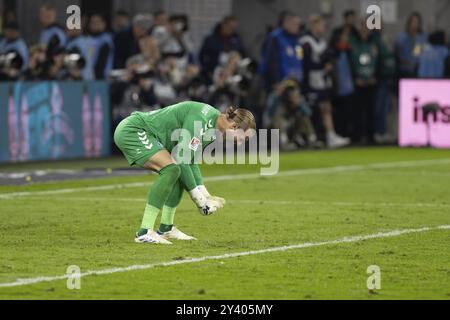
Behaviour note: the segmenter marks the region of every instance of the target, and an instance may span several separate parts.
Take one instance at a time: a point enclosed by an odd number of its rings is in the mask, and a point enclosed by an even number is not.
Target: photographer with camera
[[[281,82],[268,96],[266,108],[263,118],[264,126],[268,128],[276,128],[280,130],[280,146],[282,150],[294,150],[298,148],[319,148],[323,147],[323,143],[317,139],[317,136],[311,120],[312,110],[302,93],[298,84],[295,80],[288,79]]]
[[[86,62],[82,55],[75,51],[68,51],[61,47],[57,47],[51,52],[46,54],[50,54],[50,58],[49,63],[46,74],[46,80],[68,80],[79,81],[83,80],[82,71],[86,64]]]
[[[89,54],[90,44],[91,43],[90,38],[82,34],[82,29],[66,29],[67,37],[67,41],[65,46],[65,50],[69,53],[74,54],[79,54],[84,62],[84,67],[82,67],[81,72],[83,80],[92,80],[94,75],[93,73],[90,56]],[[81,60],[78,65],[79,67],[83,64]],[[72,58],[76,58],[73,55]]]
[[[61,79],[62,80],[83,81],[83,71],[86,65],[86,61],[82,55],[76,51],[69,51],[64,55],[63,64],[63,68],[64,72]]]
[[[20,36],[18,23],[13,21],[6,24],[4,28],[4,37],[0,43],[0,80],[16,80],[20,78],[22,72],[27,68],[28,62],[28,49],[26,43]]]
[[[151,110],[160,107],[160,102],[157,97],[155,91],[155,86],[157,82],[156,72],[152,65],[149,65],[143,55],[135,55],[127,59],[126,64],[126,69],[120,69],[114,70],[112,74],[111,91],[111,102],[114,107],[113,112],[114,123],[119,121],[132,111],[139,110]]]
[[[29,81],[47,80],[47,74],[49,65],[47,61],[46,53],[46,49],[45,45],[37,44],[38,45],[31,46],[29,50],[29,60],[28,67],[25,71],[23,75],[23,79]]]
[[[225,108],[230,105],[237,105],[243,103],[243,99],[248,96],[252,81],[256,72],[256,67],[254,62],[248,58],[242,58],[239,52],[235,51],[232,51],[227,54],[221,54],[220,64],[215,69],[213,75],[213,85],[211,88],[211,102],[220,108]]]

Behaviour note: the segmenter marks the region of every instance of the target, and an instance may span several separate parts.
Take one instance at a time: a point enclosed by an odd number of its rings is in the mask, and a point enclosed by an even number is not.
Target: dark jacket
[[[246,51],[240,36],[236,33],[228,37],[222,36],[220,32],[220,24],[217,24],[212,33],[205,38],[200,49],[199,58],[202,69],[202,72],[210,81],[215,68],[218,64],[220,55],[223,52],[238,51],[243,57],[246,56]]]
[[[114,68],[124,68],[126,63],[127,59],[132,56],[140,53],[139,43],[134,38],[131,27],[129,27],[124,30],[116,34],[114,38],[114,45],[115,49],[114,54]]]

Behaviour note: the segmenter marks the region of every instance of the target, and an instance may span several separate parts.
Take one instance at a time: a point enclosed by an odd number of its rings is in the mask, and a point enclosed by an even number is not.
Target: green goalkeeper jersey
[[[117,126],[114,135],[114,140],[116,144],[123,153],[130,165],[137,165],[144,167],[145,163],[154,155],[164,149],[170,152],[181,168],[181,179],[188,191],[204,183],[199,168],[195,162],[202,153],[203,148],[214,140],[217,121],[220,114],[218,110],[207,104],[190,101],[186,101],[151,112],[134,112]]]
[[[207,104],[193,101],[184,101],[155,111],[147,112],[133,112],[132,115],[137,115],[143,122],[147,130],[153,133],[167,150],[171,152],[178,143],[189,143],[188,148],[193,151],[201,150],[204,146],[211,142],[211,139],[202,140],[206,130],[215,128],[220,111]],[[189,133],[190,141],[183,141],[184,136],[176,132],[180,129],[184,129]]]

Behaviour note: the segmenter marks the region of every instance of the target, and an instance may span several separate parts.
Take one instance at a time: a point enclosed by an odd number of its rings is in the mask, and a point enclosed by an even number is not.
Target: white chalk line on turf
[[[321,201],[299,200],[234,200],[226,199],[226,204],[238,204],[261,205],[273,204],[274,205],[310,205],[333,206],[374,206],[397,207],[450,207],[450,203],[431,203],[423,202],[411,203],[367,202],[357,202],[345,201],[331,202]],[[134,202],[142,204],[145,201],[141,198],[128,198],[106,197],[59,197],[57,198],[52,198],[51,201],[84,201],[129,202]],[[26,199],[31,200],[42,201],[42,197],[35,197],[31,196]]]
[[[262,176],[258,173],[227,175],[208,177],[204,177],[206,182],[224,181],[240,179],[238,180],[265,178],[271,178],[291,176],[306,175],[323,174],[345,172],[366,170],[369,169],[377,169],[400,168],[422,166],[445,164],[450,164],[450,158],[445,158],[441,159],[391,162],[381,163],[376,163],[361,165],[351,165],[330,167],[302,169],[282,171],[272,176]],[[114,184],[74,188],[40,191],[18,192],[13,192],[0,194],[0,199],[8,199],[26,196],[40,196],[70,193],[78,192],[107,190],[138,187],[147,187],[151,185],[151,182],[134,182],[136,183]]]
[[[441,225],[436,227],[423,227],[415,229],[406,229],[394,230],[386,232],[382,232],[366,235],[345,237],[340,239],[317,242],[308,242],[299,244],[262,249],[242,252],[238,252],[219,255],[209,256],[164,262],[149,264],[137,265],[133,265],[126,267],[119,267],[100,270],[91,270],[78,274],[79,278],[94,275],[104,275],[130,271],[143,270],[159,267],[165,267],[184,264],[196,263],[211,260],[221,260],[238,257],[291,250],[329,245],[333,245],[358,242],[366,240],[384,238],[394,237],[407,234],[417,233],[440,230],[450,230],[450,225]],[[18,279],[14,282],[6,283],[0,283],[0,287],[12,287],[28,285],[44,282],[49,282],[73,278],[73,274],[67,275],[56,276],[46,276],[31,278]]]

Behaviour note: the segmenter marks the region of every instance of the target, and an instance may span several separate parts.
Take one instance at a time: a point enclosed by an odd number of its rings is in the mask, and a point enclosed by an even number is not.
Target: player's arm
[[[200,132],[204,125],[204,121],[199,117],[194,114],[190,114],[185,119],[182,127],[180,133],[179,141],[177,145],[176,160],[181,170],[180,179],[194,202],[202,213],[206,215],[210,214],[222,207],[221,203],[211,199],[206,196],[197,185],[195,177],[191,167],[193,165],[196,154],[201,153],[201,137]]]
[[[204,181],[198,164],[194,163],[190,165],[195,181],[196,185],[203,194],[208,198],[218,201],[222,206],[226,203],[225,199],[220,197],[211,195],[206,188],[204,184]]]

